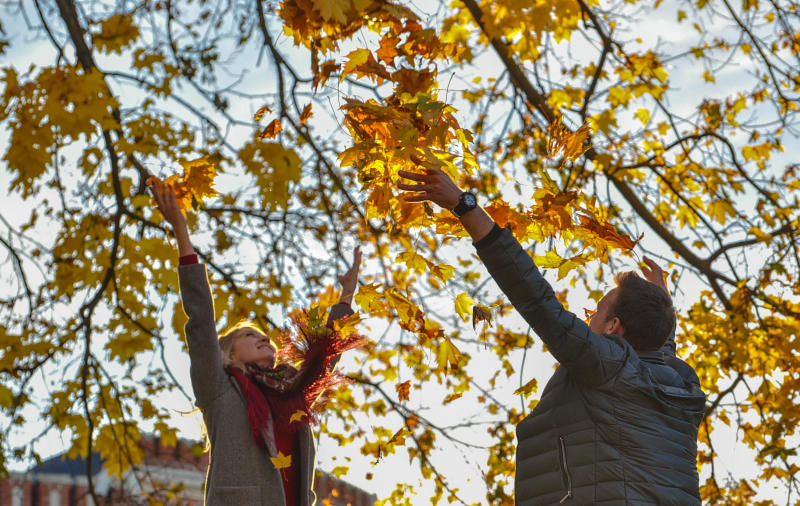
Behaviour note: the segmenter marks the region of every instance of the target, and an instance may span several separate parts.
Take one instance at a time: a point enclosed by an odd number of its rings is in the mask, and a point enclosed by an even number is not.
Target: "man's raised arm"
[[[465,198],[463,193],[446,174],[439,170],[428,170],[423,174],[400,171],[399,176],[414,181],[418,184],[397,184],[400,189],[419,193],[404,197],[407,202],[431,201],[454,212],[472,238],[479,255],[487,269],[511,303],[547,345],[548,349],[558,361],[570,369],[583,381],[596,384],[603,382],[618,372],[624,362],[626,350],[624,344],[592,332],[589,326],[572,313],[566,311],[556,297],[549,283],[543,278],[530,257],[507,229],[501,229],[474,200],[474,196]]]

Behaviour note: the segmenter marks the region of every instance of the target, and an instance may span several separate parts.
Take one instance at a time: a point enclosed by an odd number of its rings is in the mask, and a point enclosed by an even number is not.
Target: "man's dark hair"
[[[616,300],[609,313],[610,318],[618,317],[624,330],[624,337],[636,350],[656,350],[662,347],[675,328],[676,322],[675,310],[670,296],[666,290],[638,276],[635,271],[621,272],[614,277],[617,284]]]

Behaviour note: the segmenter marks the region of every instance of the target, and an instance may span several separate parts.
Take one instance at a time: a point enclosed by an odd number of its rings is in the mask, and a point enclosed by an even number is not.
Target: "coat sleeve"
[[[212,297],[204,264],[179,265],[179,274],[181,298],[183,309],[188,318],[185,328],[185,336],[190,358],[190,376],[197,406],[202,409],[208,406],[222,393],[227,380],[223,367],[221,353],[218,342]]]
[[[495,230],[491,241],[479,241],[475,245],[481,259],[489,272],[511,303],[547,346],[548,351],[577,379],[586,385],[598,385],[606,382],[620,371],[632,349],[620,341],[592,332],[586,324],[574,314],[566,310],[557,299],[551,286],[543,277],[531,259],[508,229]]]
[[[327,328],[333,329],[334,322],[337,320],[348,317],[354,313],[350,305],[341,303],[338,303],[331,307],[326,324]],[[335,370],[342,355],[338,355],[335,360],[331,362],[330,371]]]
[[[327,327],[332,328],[335,321],[353,314],[353,311],[350,305],[342,303],[337,303],[331,307],[328,318],[326,324]]]

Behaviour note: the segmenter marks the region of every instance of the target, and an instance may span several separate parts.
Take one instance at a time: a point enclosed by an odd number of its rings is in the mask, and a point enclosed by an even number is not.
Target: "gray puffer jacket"
[[[704,416],[705,398],[694,370],[674,356],[674,337],[659,351],[637,351],[620,336],[595,334],[583,321],[563,308],[529,256],[509,231],[496,226],[488,236],[474,245],[489,272],[514,306],[544,342],[560,365],[544,389],[539,403],[530,415],[518,424],[515,490],[516,504],[520,506],[558,504],[699,505],[700,501],[696,461],[698,428]]]

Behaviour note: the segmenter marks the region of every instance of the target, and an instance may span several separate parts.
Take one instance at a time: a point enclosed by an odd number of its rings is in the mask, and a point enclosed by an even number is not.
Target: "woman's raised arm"
[[[150,187],[160,212],[170,224],[177,240],[181,263],[178,269],[179,273],[181,300],[184,311],[188,318],[184,331],[190,357],[190,374],[197,407],[206,408],[224,391],[226,376],[224,372],[214,316],[213,301],[204,265],[197,263],[185,219],[178,205],[177,200],[172,189],[159,181]]]

